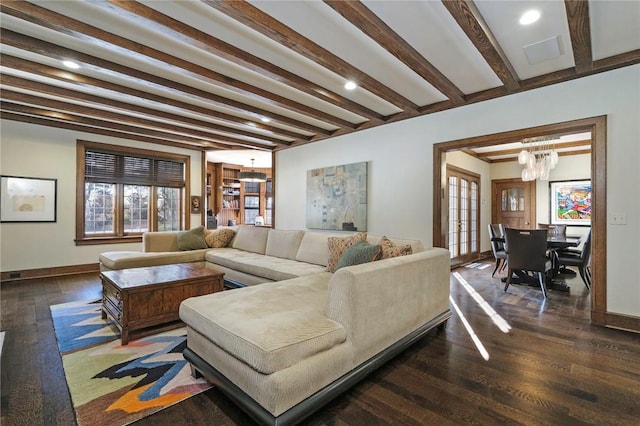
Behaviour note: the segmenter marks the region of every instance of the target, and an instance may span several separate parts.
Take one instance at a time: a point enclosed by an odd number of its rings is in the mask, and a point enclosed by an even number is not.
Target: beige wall
[[[77,246],[74,242],[75,235],[76,143],[77,139],[148,149],[154,149],[153,145],[132,141],[125,141],[113,138],[4,120],[2,120],[0,130],[0,171],[2,175],[51,178],[57,179],[57,221],[53,223],[0,223],[0,267],[3,272],[10,271],[97,263],[99,252],[117,250],[141,250],[141,243]],[[193,196],[201,193],[201,152],[167,147],[166,151],[191,156],[191,190]],[[200,216],[191,215],[191,226],[200,223]]]
[[[640,64],[543,88],[387,125],[283,151],[277,152],[276,213],[276,227],[288,229],[305,228],[306,171],[313,168],[364,161],[369,163],[368,190],[368,228],[371,233],[402,237],[418,237],[427,247],[432,245],[432,190],[433,144],[443,142],[601,115],[607,115],[607,214],[627,213],[627,225],[607,224],[607,307],[610,312],[640,316],[640,289],[635,278],[640,275],[640,225],[638,212],[640,208],[640,119]]]

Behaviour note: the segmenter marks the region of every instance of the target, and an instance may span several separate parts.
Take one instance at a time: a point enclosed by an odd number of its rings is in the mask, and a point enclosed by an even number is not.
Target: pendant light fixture
[[[252,171],[241,171],[238,176],[238,179],[243,182],[266,182],[266,174],[262,172],[257,172],[253,170],[254,164],[255,159],[251,159],[252,165],[251,164]]]
[[[551,146],[548,138],[540,137],[542,138],[530,138],[522,141],[523,149],[518,156],[518,163],[524,166],[521,175],[522,181],[532,181],[537,179],[544,180],[549,180],[549,173],[551,169],[555,168],[558,162],[558,155],[555,149],[555,145]]]

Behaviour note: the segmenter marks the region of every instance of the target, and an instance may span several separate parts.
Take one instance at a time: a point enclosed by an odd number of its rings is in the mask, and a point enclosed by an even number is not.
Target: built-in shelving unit
[[[212,182],[211,188],[207,187],[209,203],[207,207],[218,219],[218,225],[226,226],[232,223],[241,224],[241,183],[237,178],[242,166],[224,163],[210,163],[208,167],[207,180]]]
[[[266,206],[271,207],[271,199],[267,203],[266,183],[244,183],[239,181],[238,176],[240,171],[253,169],[247,169],[239,165],[224,163],[208,163],[206,187],[207,193],[207,210],[218,218],[217,226],[228,226],[232,220],[235,224],[254,223],[255,216],[266,216]],[[271,169],[255,169],[267,174],[270,185]]]

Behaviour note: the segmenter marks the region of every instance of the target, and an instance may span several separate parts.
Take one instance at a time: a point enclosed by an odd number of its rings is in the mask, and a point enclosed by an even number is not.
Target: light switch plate
[[[611,216],[611,224],[618,225],[626,225],[627,221],[627,217],[626,213],[622,212],[617,212],[619,213],[612,213]]]

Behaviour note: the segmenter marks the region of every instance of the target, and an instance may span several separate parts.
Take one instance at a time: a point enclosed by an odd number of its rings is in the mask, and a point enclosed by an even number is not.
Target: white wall
[[[141,243],[76,246],[74,241],[75,235],[76,143],[77,139],[148,149],[156,149],[155,145],[90,134],[11,121],[2,120],[0,131],[0,174],[5,175],[51,178],[57,179],[57,221],[53,223],[0,223],[0,267],[2,271],[26,270],[50,267],[98,263],[98,254],[105,251],[124,250],[141,250]],[[164,151],[191,156],[191,196],[202,193],[201,164],[201,152],[165,146]],[[192,227],[200,223],[200,215],[191,215]]]
[[[607,213],[627,213],[627,226],[607,224],[607,307],[610,312],[640,316],[640,289],[638,278],[640,271],[640,185],[640,64],[543,88],[416,118],[277,152],[276,227],[286,229],[305,228],[306,171],[313,168],[363,161],[369,161],[368,194],[368,229],[370,233],[402,237],[418,237],[427,246],[432,245],[432,166],[432,144],[441,142],[602,115],[607,115]]]

